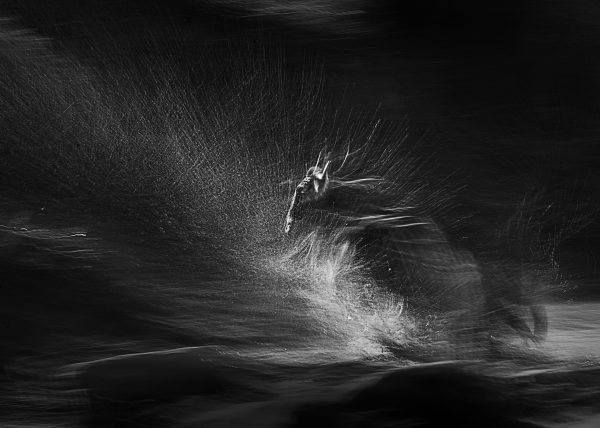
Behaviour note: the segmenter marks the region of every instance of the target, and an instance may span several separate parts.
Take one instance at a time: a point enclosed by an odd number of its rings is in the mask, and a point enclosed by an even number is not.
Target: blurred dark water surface
[[[600,332],[597,278],[600,231],[596,217],[600,155],[598,151],[599,45],[600,8],[592,2],[508,2],[492,7],[473,2],[312,2],[2,1],[1,35],[0,248],[0,342],[2,423],[8,426],[450,426],[594,426],[598,423]],[[305,247],[283,239],[281,230],[290,190],[325,143],[336,149],[368,143],[374,160],[405,153],[424,165],[412,179],[420,189],[439,182],[458,190],[452,215],[466,218],[468,233],[484,241],[513,222],[549,237],[552,264],[546,299],[549,321],[548,340],[538,346],[520,339],[482,341],[438,327],[434,320],[406,315],[400,301],[364,288],[363,267],[348,247],[332,241],[311,241],[327,258],[305,257],[298,267],[293,260]],[[515,217],[525,194],[547,209],[526,221]]]

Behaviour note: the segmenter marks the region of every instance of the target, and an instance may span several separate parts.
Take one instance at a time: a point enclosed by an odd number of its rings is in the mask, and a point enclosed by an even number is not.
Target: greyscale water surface
[[[229,426],[233,427],[328,426],[596,426],[599,401],[597,271],[598,254],[596,113],[598,60],[588,55],[599,43],[596,6],[587,3],[509,4],[486,8],[470,2],[417,4],[353,2],[78,2],[65,0],[54,2],[2,2],[0,28],[0,267],[1,421],[5,426]],[[331,188],[351,191],[336,206],[311,206],[287,236],[284,221],[294,190],[320,156],[331,161]]]

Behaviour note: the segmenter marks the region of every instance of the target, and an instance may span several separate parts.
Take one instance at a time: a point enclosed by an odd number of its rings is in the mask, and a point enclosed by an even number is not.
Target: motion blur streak
[[[306,58],[300,68],[288,67],[288,59],[271,39],[198,43],[191,57],[185,31],[171,26],[173,37],[161,40],[142,30],[131,43],[145,48],[135,53],[108,32],[99,44],[43,36],[12,18],[0,19],[0,294],[1,418],[4,426],[340,426],[556,426],[570,421],[597,421],[599,396],[598,353],[584,331],[597,329],[598,308],[595,304],[571,306],[559,299],[570,289],[558,263],[560,245],[593,221],[594,204],[573,194],[546,191],[532,178],[516,190],[507,217],[491,223],[485,215],[476,219],[462,199],[465,181],[450,174],[424,146],[410,138],[406,121],[395,125],[329,95],[320,60]],[[282,230],[294,186],[323,150],[342,155],[353,152],[332,179],[332,186],[371,195],[386,214],[309,212],[289,237]],[[402,266],[393,278],[380,276],[385,259],[364,249],[361,232],[364,225],[393,229],[394,266]],[[335,11],[346,10],[350,21],[365,24],[363,2],[330,2],[324,19],[332,19]],[[285,15],[284,7],[260,1],[249,15]],[[550,296],[547,342],[539,319]],[[316,12],[309,1],[296,17]]]

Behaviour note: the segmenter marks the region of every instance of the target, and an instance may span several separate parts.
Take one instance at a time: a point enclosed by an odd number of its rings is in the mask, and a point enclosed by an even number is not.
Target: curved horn
[[[315,169],[317,168],[321,159],[322,151],[322,149],[319,153],[318,158],[315,165]]]
[[[362,150],[364,148],[360,147],[354,151],[350,151],[350,146],[349,144],[346,153],[343,158],[342,164],[338,167],[337,167],[333,173],[334,174],[335,174],[342,169],[345,165],[348,159],[349,158]],[[337,159],[341,158],[341,156],[340,156],[335,159]]]
[[[348,145],[347,151],[345,156],[344,157],[342,164],[337,168],[336,172],[341,170],[345,164],[348,157],[350,153],[350,145]]]

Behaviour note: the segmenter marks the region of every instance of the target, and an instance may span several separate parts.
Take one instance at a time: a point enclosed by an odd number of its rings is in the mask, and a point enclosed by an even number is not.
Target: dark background
[[[507,209],[503,203],[526,176],[534,176],[551,195],[570,198],[564,213],[568,216],[574,204],[590,212],[590,225],[562,244],[561,263],[565,272],[577,282],[579,292],[588,297],[600,295],[594,281],[599,269],[600,227],[594,216],[600,182],[599,114],[600,90],[600,5],[592,1],[513,1],[497,2],[453,1],[358,1],[341,4],[320,2],[324,13],[308,12],[302,8],[309,3],[168,1],[59,0],[55,1],[6,1],[0,3],[5,15],[45,36],[53,38],[84,62],[103,56],[120,55],[133,62],[149,49],[162,56],[193,64],[199,51],[209,46],[226,57],[232,45],[267,45],[284,58],[283,65],[291,75],[313,64],[324,73],[325,92],[344,108],[407,125],[411,138],[441,161],[448,174],[457,172],[467,184],[466,198],[475,211],[482,205]]]
[[[598,418],[598,318],[600,243],[599,67],[600,6],[592,1],[508,1],[496,3],[468,1],[268,0],[132,0],[0,0],[0,134],[0,366],[0,419],[10,426],[335,426],[448,425],[449,419],[461,426],[533,426],[536,415],[553,426],[577,416]],[[368,154],[359,158],[360,172],[385,152],[409,191],[417,189],[431,215],[458,215],[474,239],[440,251],[451,256],[439,275],[449,298],[463,299],[468,319],[440,327],[433,316],[405,311],[396,297],[335,276],[345,268],[363,268],[355,258],[335,266],[350,247],[317,238],[315,256],[325,254],[330,280],[322,281],[319,261],[303,260],[297,273],[294,257],[303,256],[305,244],[288,240],[280,230],[293,187],[329,137],[361,145],[382,120]],[[502,272],[504,258],[536,261],[537,228],[551,239],[562,238],[556,253],[542,251],[541,281],[556,295],[518,297],[523,283]],[[548,312],[548,338],[538,345],[510,333],[512,308],[539,302]],[[498,306],[491,311],[482,302],[477,275],[489,263],[493,280],[484,290]],[[411,149],[406,164],[393,156],[406,153],[403,142]],[[532,220],[515,216],[532,207]],[[500,312],[498,329],[486,324]],[[515,217],[516,240],[507,227]],[[422,173],[413,175],[413,155]],[[491,249],[478,253],[473,241]],[[535,263],[524,271],[535,275]],[[566,224],[572,233],[560,236]]]

